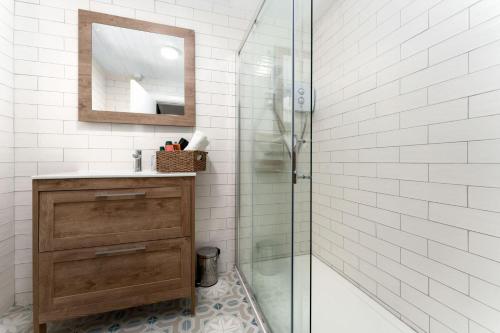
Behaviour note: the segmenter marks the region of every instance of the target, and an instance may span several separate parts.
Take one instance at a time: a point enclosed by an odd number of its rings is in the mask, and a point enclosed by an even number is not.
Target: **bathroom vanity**
[[[45,332],[47,322],[60,320],[173,299],[190,298],[192,314],[195,306],[194,191],[195,173],[162,174],[154,172],[104,173],[77,172],[33,177],[33,310],[34,332]]]

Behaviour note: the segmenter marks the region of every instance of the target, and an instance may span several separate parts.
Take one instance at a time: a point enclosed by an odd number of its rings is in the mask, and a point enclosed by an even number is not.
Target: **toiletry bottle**
[[[172,143],[172,141],[166,141],[165,144],[165,150],[170,152],[173,151],[174,151],[174,147]]]

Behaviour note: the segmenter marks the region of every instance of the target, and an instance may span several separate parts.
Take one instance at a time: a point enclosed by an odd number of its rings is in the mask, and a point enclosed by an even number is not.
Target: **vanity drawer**
[[[74,190],[39,192],[39,248],[40,252],[117,244],[182,237],[187,237],[191,235],[191,214],[192,204],[191,187],[188,182],[179,182],[159,187],[155,187],[88,190]]]
[[[192,255],[190,238],[181,238],[177,239],[135,243],[112,246],[39,253],[39,299],[40,319],[44,321],[79,316],[133,306],[190,296],[192,281],[191,271]]]

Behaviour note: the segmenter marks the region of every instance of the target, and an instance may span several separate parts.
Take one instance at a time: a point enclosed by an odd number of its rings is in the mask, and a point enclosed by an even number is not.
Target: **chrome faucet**
[[[142,151],[140,150],[136,150],[134,154],[132,156],[134,159],[134,171],[137,172],[141,172],[142,170]]]

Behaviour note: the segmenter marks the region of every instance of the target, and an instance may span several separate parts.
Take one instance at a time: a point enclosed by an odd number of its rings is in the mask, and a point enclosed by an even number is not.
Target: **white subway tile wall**
[[[314,76],[318,97],[313,122],[313,249],[315,254],[378,300],[418,332],[441,333],[500,332],[500,18],[500,2],[496,0],[337,0],[316,19],[314,33]]]
[[[17,1],[1,0],[1,24],[13,21],[14,31],[0,39],[2,44],[14,43],[14,57],[2,53],[9,48],[0,47],[0,55],[9,61],[0,61],[2,68],[0,75],[0,98],[5,105],[0,113],[1,135],[12,136],[12,107],[8,106],[14,98],[15,120],[15,181],[13,167],[14,153],[10,145],[5,148],[1,139],[1,156],[0,195],[10,199],[14,194],[2,194],[15,188],[15,281],[16,303],[27,304],[32,302],[31,291],[31,175],[85,169],[132,169],[131,155],[134,149],[143,149],[143,167],[148,170],[155,150],[167,139],[190,138],[194,129],[188,128],[135,125],[84,123],[77,121],[77,12],[79,8],[193,29],[196,33],[196,53],[197,129],[204,131],[210,139],[208,171],[198,174],[196,182],[196,232],[197,246],[210,244],[222,248],[220,271],[231,269],[234,259],[235,114],[235,52],[243,37],[256,6],[254,2],[211,0],[201,1],[179,0],[151,0],[63,1],[57,0]],[[15,74],[14,81],[9,75],[9,68],[3,69],[4,64],[10,64]],[[0,294],[9,288],[3,288],[4,279],[0,275]],[[0,255],[7,253],[3,248],[11,239],[1,243]],[[2,215],[4,206],[10,200],[1,200]],[[15,84],[15,92],[10,88],[13,80]]]
[[[15,277],[14,254],[15,249],[14,240],[15,229],[14,222],[14,109],[13,105],[14,93],[14,47],[13,43],[14,33],[14,21],[13,17],[14,5],[14,0],[0,0],[0,315],[14,303],[14,287]]]

